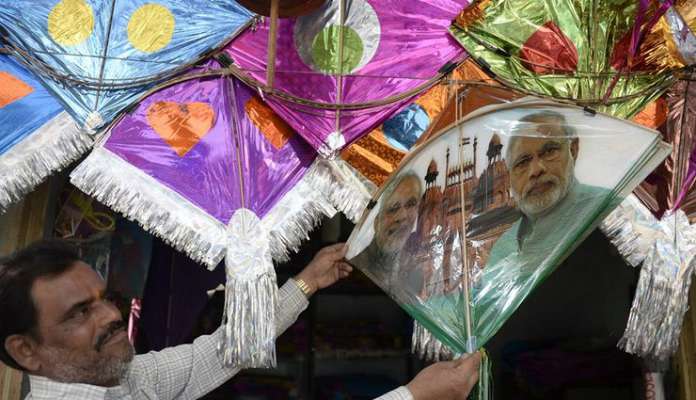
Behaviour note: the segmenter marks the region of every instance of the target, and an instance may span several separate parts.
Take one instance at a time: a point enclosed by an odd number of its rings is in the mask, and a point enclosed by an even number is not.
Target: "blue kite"
[[[83,126],[97,128],[107,124],[157,83],[187,69],[207,55],[226,44],[252,22],[254,14],[232,0],[209,0],[203,1],[167,0],[15,0],[0,7],[0,27],[5,30],[8,49],[33,69],[44,83],[66,106],[67,111]]]

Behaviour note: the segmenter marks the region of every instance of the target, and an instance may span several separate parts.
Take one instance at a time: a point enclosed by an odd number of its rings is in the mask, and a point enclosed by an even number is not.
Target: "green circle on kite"
[[[314,64],[316,68],[328,74],[349,74],[358,66],[362,58],[364,49],[362,41],[358,33],[350,27],[344,26],[330,25],[322,30],[314,39],[312,45],[312,55]],[[343,42],[342,65],[340,66],[338,61],[339,53],[339,38],[342,32],[343,36]]]

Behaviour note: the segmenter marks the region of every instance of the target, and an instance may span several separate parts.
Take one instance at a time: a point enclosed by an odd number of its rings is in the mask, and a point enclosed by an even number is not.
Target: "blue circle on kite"
[[[383,124],[383,132],[390,145],[402,151],[408,151],[416,142],[419,137],[423,134],[430,124],[430,119],[427,113],[422,106],[414,103],[410,105],[394,116],[387,120]]]

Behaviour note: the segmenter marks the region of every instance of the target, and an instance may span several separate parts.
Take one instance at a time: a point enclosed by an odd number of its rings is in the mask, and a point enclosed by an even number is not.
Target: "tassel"
[[[611,213],[600,223],[600,228],[609,239],[629,265],[636,267],[640,265],[649,253],[659,231],[659,222],[648,209],[638,199],[635,195],[631,194]]]
[[[660,222],[660,233],[647,257],[644,261],[626,329],[618,346],[630,353],[645,357],[649,356],[663,360],[671,356],[677,349],[684,315],[688,307],[688,293],[696,262],[696,226],[690,226],[684,211],[678,210],[673,214],[666,214]]]
[[[479,379],[477,384],[474,388],[469,396],[469,400],[491,400],[493,397],[492,365],[490,358],[486,350],[482,348],[479,351],[482,357],[479,369]]]
[[[412,339],[412,353],[417,354],[420,359],[434,362],[453,359],[454,354],[450,349],[436,338],[421,324],[415,319],[414,323]]]
[[[224,335],[218,349],[222,352],[225,365],[243,368],[276,367],[275,337],[277,294],[277,283],[270,252],[269,237],[257,216],[251,210],[240,208],[232,217],[227,228],[228,245],[225,261],[226,272],[225,303],[223,314]]]

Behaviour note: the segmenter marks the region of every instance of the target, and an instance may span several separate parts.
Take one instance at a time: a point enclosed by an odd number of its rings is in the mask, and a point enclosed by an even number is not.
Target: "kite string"
[[[94,107],[94,111],[98,110],[101,93],[102,80],[103,80],[106,62],[106,58],[108,54],[109,47],[112,27],[112,23],[115,10],[115,4],[116,0],[112,0],[111,7],[106,35],[106,40],[104,45],[98,80],[99,84],[96,95]]]

